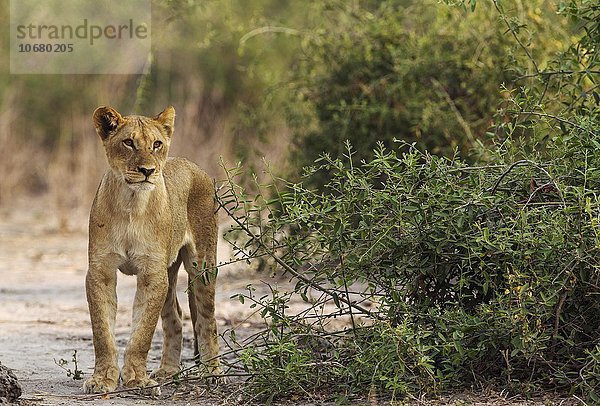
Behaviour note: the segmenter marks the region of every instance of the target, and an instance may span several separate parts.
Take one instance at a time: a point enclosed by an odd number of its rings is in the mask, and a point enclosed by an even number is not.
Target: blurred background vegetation
[[[288,132],[283,115],[262,113],[265,125],[254,127],[258,120],[249,121],[255,111],[261,111],[269,88],[281,81],[299,41],[280,34],[264,34],[245,46],[240,40],[254,29],[274,24],[300,25],[308,20],[303,6],[291,2],[257,1],[153,1],[153,37],[152,62],[146,75],[9,75],[8,1],[0,2],[0,19],[3,29],[0,48],[0,139],[7,153],[0,164],[0,204],[10,206],[15,197],[29,196],[50,197],[61,213],[77,210],[87,211],[101,175],[106,167],[104,155],[91,123],[91,113],[99,105],[112,105],[124,114],[155,114],[171,103],[177,110],[177,136],[170,154],[184,156],[197,162],[207,169],[212,176],[218,177],[220,154],[229,160],[267,154],[262,145],[270,139],[268,156],[276,162],[283,160],[288,144]],[[70,196],[61,196],[58,192],[67,186]]]
[[[68,185],[73,194],[55,199],[62,210],[86,209],[106,163],[91,126],[90,115],[97,105],[111,104],[124,113],[154,114],[170,103],[177,109],[177,137],[171,152],[199,162],[214,176],[219,178],[218,155],[229,161],[240,160],[251,169],[263,156],[282,172],[295,177],[323,151],[340,157],[346,138],[355,146],[357,161],[370,154],[378,139],[389,145],[394,138],[413,141],[435,153],[451,155],[458,146],[467,160],[485,154],[478,146],[487,142],[485,136],[498,106],[500,85],[517,86],[516,80],[530,64],[525,55],[513,52],[516,45],[491,2],[480,2],[473,13],[468,6],[449,7],[434,0],[354,1],[328,0],[307,3],[279,0],[154,0],[153,5],[153,60],[147,75],[8,75],[8,1],[0,2],[0,19],[3,32],[0,42],[0,141],[8,153],[0,164],[0,204],[5,204],[16,196],[33,195],[57,196],[56,190]],[[558,2],[539,0],[509,2],[511,15],[528,25],[519,28],[539,68],[544,68],[557,53],[568,48],[578,31],[574,23],[558,12]]]

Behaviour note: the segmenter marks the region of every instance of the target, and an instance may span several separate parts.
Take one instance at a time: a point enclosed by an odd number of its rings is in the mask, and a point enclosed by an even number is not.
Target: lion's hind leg
[[[193,248],[188,246],[182,253],[184,265],[189,276],[188,296],[190,304],[194,334],[194,345],[195,355],[209,374],[219,374],[219,351],[217,327],[215,316],[216,254],[215,250],[199,256]]]

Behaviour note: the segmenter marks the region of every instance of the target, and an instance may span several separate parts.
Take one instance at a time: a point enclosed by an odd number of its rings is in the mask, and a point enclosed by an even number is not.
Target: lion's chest
[[[134,274],[142,269],[159,267],[163,269],[174,262],[185,238],[186,216],[179,215],[173,210],[174,206],[164,186],[158,187],[153,190],[133,193],[127,189],[120,188],[111,193],[101,188],[93,209],[90,220],[90,259],[107,262],[118,267],[125,273]]]
[[[149,263],[157,263],[165,266],[169,260],[167,250],[165,250],[165,240],[157,230],[158,225],[146,219],[126,218],[121,219],[116,219],[109,227],[106,244],[107,250],[121,257],[124,266],[119,268],[124,272],[130,274],[137,273],[137,269],[145,268]]]
[[[119,222],[113,225],[111,232],[111,239],[114,243],[114,247],[121,255],[129,257],[137,255],[148,255],[158,250],[160,245],[156,239],[158,236],[153,229],[155,227],[149,227],[144,221],[130,221],[128,222]]]

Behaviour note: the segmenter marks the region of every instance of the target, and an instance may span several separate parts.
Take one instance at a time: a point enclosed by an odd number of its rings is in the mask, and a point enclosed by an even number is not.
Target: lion
[[[182,343],[182,311],[177,299],[176,286],[178,270],[182,262],[189,276],[188,297],[194,333],[194,352],[208,368],[211,374],[219,374],[219,349],[215,312],[216,248],[218,235],[214,184],[207,174],[190,161],[180,158],[168,158],[168,151],[174,128],[175,110],[170,106],[155,117],[123,116],[113,108],[104,106],[94,110],[93,120],[97,134],[101,138],[110,168],[102,178],[91,209],[89,223],[89,264],[85,285],[92,327],[95,358],[94,374],[83,384],[86,393],[101,393],[115,390],[121,377],[125,388],[152,387],[158,393],[157,382],[179,372]],[[116,287],[117,271],[137,277],[137,288],[134,300],[131,337],[125,349],[123,368],[119,371],[114,329],[117,307]],[[147,356],[160,314],[164,336],[160,367],[148,377],[147,370]]]

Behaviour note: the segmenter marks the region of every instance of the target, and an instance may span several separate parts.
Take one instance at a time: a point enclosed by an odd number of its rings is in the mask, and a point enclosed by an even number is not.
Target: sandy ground
[[[24,202],[9,209],[0,210],[0,361],[15,372],[23,388],[21,405],[207,405],[238,404],[242,401],[234,387],[220,390],[208,389],[199,384],[166,387],[158,400],[131,393],[113,395],[105,399],[86,397],[81,388],[83,380],[74,380],[54,361],[67,360],[66,368],[75,369],[72,362],[73,352],[77,351],[78,368],[88,377],[93,372],[93,353],[91,330],[84,289],[84,281],[87,264],[87,221],[84,215],[73,215],[69,220],[69,232],[60,232],[53,213],[39,207],[31,209],[32,202]],[[238,266],[221,270],[217,294],[217,319],[221,333],[235,327],[238,338],[251,334],[262,327],[258,318],[250,317],[253,311],[231,296],[244,292],[250,282],[260,290],[262,286],[259,275],[244,266]],[[452,405],[567,405],[586,404],[573,397],[567,398],[551,397],[532,401],[520,400],[501,393],[460,393],[431,401],[407,399],[405,404]],[[135,278],[119,274],[118,287],[119,303],[116,330],[117,342],[122,356],[130,330],[131,310],[135,288]],[[181,271],[178,287],[180,300],[184,309],[184,342],[183,361],[185,366],[192,366],[191,326],[185,293],[186,285],[185,272]],[[162,338],[160,325],[155,335],[149,357],[149,370],[158,367]],[[229,260],[228,246],[221,243],[219,261]]]
[[[119,395],[110,399],[91,400],[82,396],[82,380],[74,380],[54,362],[62,359],[68,361],[67,367],[74,371],[73,354],[77,350],[78,367],[87,378],[93,372],[93,353],[91,330],[84,288],[84,282],[87,265],[87,238],[85,218],[71,218],[69,224],[70,232],[59,232],[53,221],[53,214],[42,209],[30,209],[25,201],[19,210],[5,210],[0,213],[0,362],[14,370],[23,388],[22,399],[37,405],[82,404],[90,405],[147,404],[190,404],[181,392],[182,388],[165,388],[160,400],[153,400],[130,394]],[[238,266],[238,270],[226,269],[220,276],[217,297],[217,319],[221,332],[233,327],[256,331],[260,326],[257,320],[245,320],[252,311],[230,296],[244,291],[249,281],[245,274],[255,274]],[[131,308],[135,291],[135,278],[119,274],[118,293],[119,303],[116,328],[116,338],[122,356],[131,327]],[[180,301],[184,310],[184,363],[188,366],[192,365],[191,325],[185,292],[187,280],[182,269],[178,286]],[[162,336],[159,322],[149,357],[149,369],[157,368],[160,358]],[[225,399],[217,399],[213,397],[204,404],[221,403]],[[201,393],[189,395],[197,405]],[[219,260],[228,260],[225,246]]]

